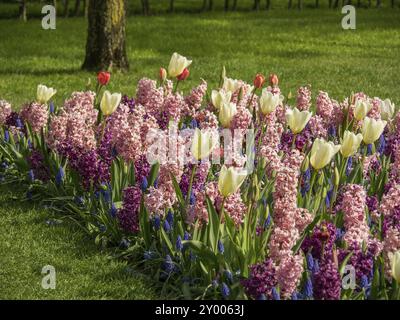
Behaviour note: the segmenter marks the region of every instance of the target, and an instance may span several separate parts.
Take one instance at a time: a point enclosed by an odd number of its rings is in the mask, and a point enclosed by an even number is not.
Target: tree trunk
[[[339,0],[335,0],[334,5],[333,7],[336,8],[338,8],[339,4]]]
[[[391,7],[394,8],[395,4],[395,0],[391,0]]]
[[[319,8],[319,0],[316,0],[315,3],[316,8]]]
[[[288,3],[288,9],[291,9],[292,5],[292,0],[289,0]]]
[[[142,8],[143,12],[144,15],[148,15],[149,13],[150,8],[149,7],[149,1],[147,0],[141,0],[142,4]]]
[[[234,0],[233,3],[232,10],[235,11],[237,10],[237,0]]]
[[[358,8],[361,7],[361,0],[357,0],[357,6]]]
[[[80,15],[79,14],[80,8],[80,0],[76,0],[75,5],[74,11],[73,15],[76,16]]]
[[[86,48],[86,56],[82,68],[88,70],[95,70],[95,71],[116,69],[127,70],[129,67],[126,51],[125,40],[126,36],[125,25],[126,13],[125,0],[89,0],[88,23],[88,32]]]
[[[254,0],[253,10],[257,10],[258,11],[259,10],[260,0]]]
[[[89,4],[89,0],[83,0],[84,2],[84,14],[85,18],[88,18]]]
[[[302,0],[298,0],[298,9],[301,10],[302,10],[302,5],[303,7]]]
[[[27,15],[26,4],[26,0],[22,0],[20,1],[19,10],[19,15],[20,19],[24,21],[25,23],[27,20]]]
[[[266,8],[268,11],[271,7],[271,1],[270,0],[266,0]]]
[[[229,0],[225,0],[224,5],[224,10],[227,11],[229,10]]]
[[[376,7],[379,7],[377,8],[381,7],[381,0],[377,0],[376,5]]]
[[[332,8],[332,0],[329,0],[329,6],[328,4],[329,8]]]
[[[68,17],[69,11],[69,0],[65,0],[64,5],[64,10],[63,15],[64,17]]]
[[[174,0],[170,0],[170,3],[169,12],[174,12]]]
[[[209,3],[208,10],[211,11],[213,10],[213,0],[209,0]]]

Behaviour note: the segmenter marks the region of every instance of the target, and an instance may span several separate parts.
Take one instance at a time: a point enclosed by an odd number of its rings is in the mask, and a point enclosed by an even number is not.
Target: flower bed
[[[399,150],[400,118],[391,102],[357,93],[339,103],[320,90],[313,108],[310,86],[299,87],[296,97],[284,97],[280,91],[278,76],[270,75],[268,86],[263,75],[258,74],[251,85],[239,80],[229,79],[222,70],[219,87],[209,92],[204,80],[186,96],[179,92],[179,83],[189,78],[191,61],[174,53],[167,71],[161,68],[158,81],[145,78],[138,82],[136,97],[132,98],[103,90],[110,80],[108,72],[99,73],[96,91],[75,92],[58,108],[50,101],[56,90],[39,85],[35,101],[25,104],[19,112],[13,111],[9,103],[0,99],[1,148],[1,183],[18,183],[31,201],[40,201],[63,213],[67,212],[90,233],[98,244],[115,248],[116,256],[128,259],[137,267],[153,274],[164,290],[178,298],[275,299],[400,299],[400,206],[396,203],[400,198]]]

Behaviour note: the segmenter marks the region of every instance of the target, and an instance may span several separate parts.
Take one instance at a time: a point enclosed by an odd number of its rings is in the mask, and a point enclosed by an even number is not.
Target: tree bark
[[[237,10],[237,0],[234,0],[233,3],[232,10],[235,11]]]
[[[271,1],[270,0],[266,0],[266,10],[269,10],[271,7]]]
[[[213,0],[209,0],[209,3],[208,10],[211,11],[213,10]]]
[[[24,21],[25,23],[27,20],[27,15],[26,4],[26,0],[22,0],[20,1],[19,10],[19,15],[20,19]]]
[[[302,10],[303,4],[302,5],[302,0],[298,0],[298,10]]]
[[[395,4],[395,0],[391,0],[391,7],[394,8]]]
[[[258,12],[260,4],[260,0],[254,0],[253,10],[257,10]]]
[[[224,11],[228,11],[229,9],[229,0],[225,0],[224,3]]]
[[[76,16],[80,15],[79,14],[81,1],[80,0],[76,0],[75,5],[74,11],[73,15]]]
[[[89,6],[89,0],[84,0],[84,14],[85,18],[88,18]]]
[[[292,0],[288,0],[288,9],[291,9],[292,5]]]
[[[169,12],[174,12],[174,0],[170,0],[170,3]]]
[[[126,51],[126,46],[125,42],[126,34],[125,26],[126,20],[126,13],[125,0],[89,0],[88,23],[88,32],[86,48],[86,56],[82,68],[88,70],[96,70],[94,71],[117,69],[126,71],[129,67]]]
[[[63,15],[64,17],[68,17],[69,13],[69,0],[65,0],[64,5],[64,10]]]
[[[319,0],[316,0],[315,4],[317,9],[318,7],[319,9]]]

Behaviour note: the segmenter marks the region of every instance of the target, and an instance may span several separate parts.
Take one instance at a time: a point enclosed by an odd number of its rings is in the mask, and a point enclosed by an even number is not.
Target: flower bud
[[[190,73],[188,69],[186,67],[181,74],[177,76],[177,78],[179,81],[183,81],[187,79],[189,77]]]
[[[270,74],[269,79],[270,85],[273,87],[277,86],[279,84],[279,80],[277,75],[275,74]]]
[[[164,82],[165,81],[167,77],[167,73],[166,69],[161,67],[159,71],[159,77],[161,82]]]
[[[97,78],[99,84],[103,86],[107,85],[109,83],[110,79],[110,73],[108,72],[102,71],[98,73]]]
[[[265,82],[265,77],[261,74],[257,74],[253,82],[254,86],[258,89],[262,88],[262,87]]]

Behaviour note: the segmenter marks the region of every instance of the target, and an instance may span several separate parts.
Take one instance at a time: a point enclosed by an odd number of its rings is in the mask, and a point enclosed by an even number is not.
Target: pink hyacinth
[[[298,255],[290,256],[285,257],[281,262],[277,271],[277,275],[279,286],[281,289],[281,295],[285,298],[289,298],[296,289],[298,285],[302,275],[303,271],[303,258],[299,253]]]
[[[262,141],[259,152],[260,156],[267,160],[267,166],[266,168],[268,176],[271,177],[273,173],[279,169],[280,165],[279,146],[283,129],[282,125],[279,123],[277,121],[275,113],[273,112],[268,115],[263,117],[263,122],[265,122],[266,130],[265,134],[261,137]]]
[[[207,82],[204,80],[202,80],[201,84],[194,88],[189,95],[185,97],[185,103],[183,113],[187,116],[193,117],[197,111],[201,108],[202,102],[206,93],[207,89]]]
[[[313,115],[315,116],[312,116],[308,123],[308,126],[310,129],[312,136],[316,138],[326,138],[328,134],[328,131],[324,120],[321,116],[317,115]]]
[[[318,96],[317,98],[316,107],[316,111],[318,115],[322,117],[325,121],[329,121],[333,114],[334,108],[333,104],[331,99],[326,92],[320,91]]]
[[[43,104],[44,105],[34,102],[32,102],[32,103],[24,105],[22,109],[20,114],[22,119],[29,124],[33,132],[37,133],[41,131],[47,124],[49,114],[47,106]]]
[[[58,115],[52,117],[49,126],[49,130],[46,139],[49,146],[54,149],[67,142],[75,148],[81,149],[86,151],[93,150],[96,146],[96,134],[97,128],[95,127],[98,113],[94,106],[94,100],[95,94],[89,91],[87,92],[75,92],[72,94],[70,99],[66,100],[62,109]]]
[[[202,110],[201,110],[195,114],[194,118],[197,122],[199,124],[199,128],[203,130],[204,129],[218,129],[219,125],[218,119],[216,115],[212,112],[210,110],[204,109]]]
[[[370,111],[368,112],[367,116],[370,118],[377,119],[375,120],[381,119],[381,109],[380,104],[381,106],[381,100],[378,98],[372,98],[374,99],[369,99],[369,101],[372,105],[372,107]]]
[[[138,82],[137,93],[137,103],[142,105],[146,108],[147,112],[148,112],[154,116],[158,115],[162,109],[164,98],[164,90],[161,88],[157,88],[156,81],[147,78],[143,78]]]
[[[302,86],[304,87],[300,87],[297,92],[297,97],[296,101],[297,105],[297,108],[302,111],[305,110],[309,110],[311,106],[311,91],[309,86]]]
[[[7,119],[11,114],[12,110],[11,108],[11,104],[4,100],[0,100],[0,125],[4,125],[5,124]]]
[[[390,258],[390,254],[394,254],[396,251],[400,250],[400,233],[398,229],[396,228],[391,227],[386,231],[386,235],[384,241],[384,245],[383,249],[385,266],[385,273],[386,277],[390,280],[392,279],[391,269]]]
[[[346,232],[344,236],[344,239],[349,245],[355,243],[361,248],[364,241],[367,245],[369,237],[369,228],[367,224],[365,216],[366,198],[366,192],[362,186],[354,184],[349,184],[345,186],[345,190],[343,194],[342,203],[341,207],[344,214],[344,225]]]
[[[232,130],[237,129],[245,130],[249,128],[252,122],[252,116],[249,110],[245,107],[241,105],[237,106],[237,111],[232,120],[231,125]]]
[[[290,296],[296,288],[300,280],[303,269],[301,256],[293,256],[292,248],[298,240],[304,228],[312,219],[311,214],[305,209],[301,209],[297,207],[297,188],[300,171],[300,167],[304,157],[299,151],[295,149],[286,158],[282,160],[276,175],[275,184],[275,191],[273,195],[274,203],[274,227],[269,245],[269,249],[270,255],[277,267],[277,277],[284,297]]]

